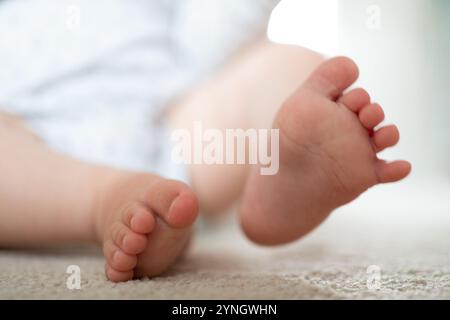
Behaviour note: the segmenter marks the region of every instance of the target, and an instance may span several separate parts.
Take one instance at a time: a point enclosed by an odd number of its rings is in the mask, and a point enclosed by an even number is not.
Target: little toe
[[[382,128],[375,132],[375,133],[372,139],[377,153],[382,151],[387,148],[395,146],[399,141],[400,139],[400,134],[398,129],[395,125],[391,125]]]
[[[356,88],[343,95],[338,101],[340,103],[344,105],[354,112],[357,113],[364,107],[370,104],[370,100],[371,100],[370,96],[367,92],[367,91],[361,88]]]
[[[389,163],[380,159],[376,164],[375,168],[375,172],[377,176],[380,183],[390,183],[399,181],[407,177],[410,173],[412,168],[410,163],[406,161],[397,161]]]
[[[105,272],[107,277],[110,281],[117,282],[123,282],[131,280],[133,278],[134,274],[133,270],[125,271],[124,272],[116,270],[110,266],[106,264]]]
[[[111,267],[118,271],[125,272],[133,269],[137,264],[137,256],[135,255],[129,255],[120,250],[116,250],[114,253],[110,262]]]
[[[161,180],[150,188],[147,195],[148,203],[152,210],[156,213],[172,228],[184,228],[191,225],[196,219],[198,212],[198,204],[196,196],[187,186],[180,182],[169,180]]]
[[[113,227],[111,231],[111,235],[113,240],[116,245],[126,253],[130,255],[135,255],[140,253],[144,251],[147,245],[147,236],[145,235],[134,232],[128,227],[121,223],[116,223]]]
[[[140,234],[146,234],[151,233],[155,226],[155,218],[153,214],[149,210],[149,209],[142,205],[137,205],[127,210],[124,216],[124,223],[133,231]]]
[[[361,122],[364,127],[370,130],[377,126],[378,125],[384,120],[385,116],[384,112],[382,108],[379,104],[370,104],[362,109],[359,114],[359,118]]]
[[[137,264],[137,259],[136,255],[129,255],[122,251],[121,249],[111,242],[107,242],[104,247],[104,254],[107,262],[109,266],[110,266],[117,271],[126,272],[133,269]]]

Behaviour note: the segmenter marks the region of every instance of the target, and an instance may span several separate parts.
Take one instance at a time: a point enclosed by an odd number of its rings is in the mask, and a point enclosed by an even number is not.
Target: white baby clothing
[[[87,161],[131,169],[151,171],[171,178],[184,179],[182,169],[170,162],[171,147],[167,132],[159,118],[170,100],[181,95],[201,79],[208,76],[238,48],[254,40],[265,32],[271,11],[278,1],[274,0],[22,0],[0,0],[0,110],[22,117],[34,132],[55,150]]]

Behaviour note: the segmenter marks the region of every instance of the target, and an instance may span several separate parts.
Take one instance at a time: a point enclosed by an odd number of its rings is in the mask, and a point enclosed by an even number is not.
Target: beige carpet
[[[361,200],[351,207],[340,209],[314,233],[302,241],[287,247],[272,249],[261,248],[248,244],[233,223],[201,231],[189,255],[164,276],[121,284],[107,282],[103,274],[103,260],[96,250],[88,249],[44,251],[0,251],[0,298],[7,299],[32,298],[78,299],[82,298],[143,299],[309,299],[331,298],[346,299],[356,298],[369,299],[382,299],[427,298],[450,299],[450,212],[448,203],[437,202],[420,194],[421,204],[417,204],[417,197],[409,196],[406,206],[389,207],[389,198],[374,207],[373,202]],[[82,279],[81,290],[70,291],[66,287],[66,267],[71,264],[80,265]],[[381,268],[381,289],[369,290],[366,283],[368,278],[366,271],[371,264]]]

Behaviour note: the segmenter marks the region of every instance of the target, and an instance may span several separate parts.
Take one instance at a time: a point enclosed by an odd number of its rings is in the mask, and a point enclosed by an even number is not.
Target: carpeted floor
[[[7,299],[31,298],[78,299],[84,298],[103,299],[310,299],[407,299],[426,298],[450,299],[450,206],[446,203],[436,203],[422,195],[422,206],[409,202],[409,206],[390,208],[388,198],[384,205],[371,207],[370,202],[362,200],[355,205],[338,210],[330,219],[315,232],[302,241],[286,247],[271,249],[256,247],[247,242],[233,223],[226,223],[220,227],[202,228],[189,254],[166,274],[158,278],[141,280],[118,284],[107,282],[103,274],[103,259],[96,249],[82,249],[34,251],[0,251],[0,298]],[[81,290],[69,290],[66,286],[66,268],[73,264],[81,266]],[[372,265],[378,266],[381,271],[380,290],[369,290],[367,286],[368,277],[367,268]],[[384,210],[382,215],[377,210]]]

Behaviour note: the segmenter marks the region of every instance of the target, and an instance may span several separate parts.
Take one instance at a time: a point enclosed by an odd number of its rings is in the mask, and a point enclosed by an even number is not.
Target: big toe
[[[198,213],[198,202],[196,197],[192,190],[186,185],[180,182],[171,180],[162,180],[152,185],[146,196],[148,206],[164,221],[172,228],[185,228],[194,223]]]
[[[333,100],[338,99],[346,89],[352,85],[357,79],[359,75],[359,70],[356,64],[351,59],[344,57],[337,57],[326,61],[316,69],[305,83],[305,86],[311,88]]]

